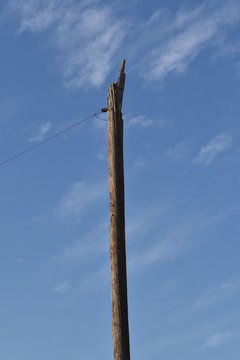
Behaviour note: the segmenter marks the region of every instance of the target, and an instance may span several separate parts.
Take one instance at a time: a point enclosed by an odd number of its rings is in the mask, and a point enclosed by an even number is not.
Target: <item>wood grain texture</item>
[[[125,60],[123,60],[121,66],[118,82],[110,85],[108,92],[108,159],[109,181],[109,221],[110,243],[111,288],[112,322],[113,348],[113,360],[130,360],[129,331],[128,318],[127,283],[126,260],[125,237],[125,217],[124,194],[124,175],[123,152],[123,123],[121,110],[125,80],[124,68],[125,64]]]

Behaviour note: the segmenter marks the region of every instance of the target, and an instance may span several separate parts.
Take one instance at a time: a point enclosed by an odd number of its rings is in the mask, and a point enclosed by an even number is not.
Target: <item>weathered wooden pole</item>
[[[113,360],[130,360],[129,332],[128,319],[127,281],[126,264],[125,235],[125,217],[124,194],[124,176],[123,153],[123,135],[122,104],[125,81],[125,75],[124,70],[126,61],[122,59],[119,77],[117,83],[114,83],[109,86],[107,103],[108,111],[108,157],[109,179],[109,221],[110,243],[111,290],[112,322],[113,350]]]

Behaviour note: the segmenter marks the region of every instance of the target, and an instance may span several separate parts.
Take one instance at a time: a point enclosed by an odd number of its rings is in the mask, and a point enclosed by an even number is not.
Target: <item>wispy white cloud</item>
[[[39,31],[43,31],[53,24],[60,17],[63,10],[63,6],[66,1],[58,0],[34,0],[36,1],[29,0],[25,0],[21,1],[17,0],[11,0],[10,3],[11,8],[19,12],[21,16],[21,21],[19,31],[19,33],[23,32],[27,30],[39,32]]]
[[[162,128],[165,126],[165,121],[161,119],[154,119],[145,115],[141,114],[141,115],[134,116],[128,115],[123,116],[124,122],[124,126],[127,128],[125,129],[134,128],[146,129],[153,126],[155,127]]]
[[[208,339],[204,345],[204,348],[215,348],[219,347],[224,344],[228,343],[230,341],[235,337],[233,334],[226,332],[224,333],[218,333],[213,335]]]
[[[185,154],[186,156],[187,147],[187,143],[182,141],[172,147],[168,148],[163,155],[165,159],[166,158],[169,159],[173,159],[178,160],[184,158]]]
[[[11,8],[18,12],[20,19],[19,33],[26,31],[39,32],[47,29],[51,31],[51,37],[58,51],[61,59],[62,65],[63,76],[67,85],[71,87],[82,87],[86,88],[90,86],[98,87],[102,84],[109,72],[113,64],[113,58],[120,46],[125,35],[126,30],[123,24],[125,22],[115,15],[113,8],[108,5],[102,5],[95,1],[83,1],[77,2],[70,0],[13,0],[11,3]]]
[[[137,158],[133,161],[132,168],[133,171],[140,170],[146,169],[145,168],[147,164],[147,160],[143,157],[139,157]]]
[[[237,1],[231,0],[226,3],[217,4],[213,2],[204,1],[192,9],[181,8],[173,15],[165,8],[159,8],[146,21],[142,21],[125,12],[124,16],[113,3],[107,2],[103,4],[96,0],[89,1],[57,0],[10,0],[11,8],[19,14],[20,19],[19,34],[28,31],[37,33],[49,30],[50,37],[58,52],[62,67],[62,73],[66,84],[71,87],[79,87],[86,88],[90,86],[99,87],[104,82],[115,62],[114,58],[122,50],[130,60],[130,68],[140,68],[140,76],[149,81],[161,81],[168,75],[172,73],[183,73],[198,55],[203,50],[210,46],[223,45],[221,41],[240,20],[240,6]],[[125,38],[124,49],[122,43]]]
[[[151,126],[153,124],[153,120],[143,115],[141,115],[134,117],[126,118],[125,122],[126,124],[126,128],[137,127],[143,128],[147,128]]]
[[[99,152],[96,156],[99,161],[104,161],[106,157],[106,154]]]
[[[56,34],[59,47],[64,49],[67,53],[64,70],[64,75],[69,85],[78,87],[91,85],[97,87],[103,83],[113,64],[112,59],[121,44],[125,32],[121,21],[116,18],[111,8],[107,6],[90,8],[80,12],[69,14],[69,17],[65,17]]]
[[[144,58],[145,70],[142,76],[147,80],[155,81],[162,80],[168,75],[172,73],[183,73],[203,49],[211,45],[217,45],[221,37],[225,36],[228,31],[240,21],[240,6],[238,2],[234,1],[230,1],[226,3],[212,5],[205,1],[192,10],[179,10],[172,18],[168,19],[168,24],[164,23],[160,28],[155,19],[163,15],[157,11],[151,25],[151,30],[155,29],[156,38],[159,37],[159,41],[155,40],[155,45],[148,55]]]
[[[78,240],[76,240],[62,251],[61,251],[53,258],[58,262],[78,262],[87,261],[90,257],[92,262],[93,256],[100,256],[104,254],[108,251],[108,225],[106,221],[95,226],[86,233],[81,236]]]
[[[43,140],[45,136],[49,131],[51,128],[51,122],[47,122],[43,124],[42,124],[38,130],[31,136],[28,138],[29,142],[38,142]]]
[[[159,232],[156,227],[154,233],[158,235],[152,236],[151,244],[148,243],[147,249],[145,247],[139,251],[130,252],[129,261],[130,270],[140,270],[146,266],[150,266],[156,263],[164,263],[168,261],[184,255],[193,249],[202,240],[198,237],[211,226],[216,223],[225,216],[228,216],[229,212],[221,211],[216,214],[205,214],[199,213],[191,215],[187,214],[182,218],[171,223],[169,227],[165,225]],[[155,224],[159,222],[160,217],[155,216],[155,221],[150,220],[151,218],[151,213],[150,211],[145,220],[149,219],[148,228],[149,232]],[[140,241],[141,237],[140,235],[137,241]],[[167,213],[167,208],[164,212]]]
[[[204,219],[199,216],[190,216],[172,225],[164,234],[160,234],[153,244],[146,250],[141,254],[140,259],[141,266],[147,266],[152,265],[157,262],[160,263],[178,257],[187,252],[192,248],[194,244],[193,240],[197,230],[196,225],[198,223],[198,231],[202,230],[205,224]]]
[[[231,305],[229,308],[230,303],[235,303],[239,295],[240,291],[240,283],[239,279],[235,279],[235,280],[227,282],[227,280],[218,286],[214,286],[202,292],[202,294],[197,298],[193,299],[189,302],[184,302],[182,308],[172,315],[171,322],[175,324],[178,322],[185,322],[191,319],[198,318],[201,316],[204,324],[207,318],[207,328],[203,332],[204,337],[201,342],[202,344],[206,342],[205,338],[207,333],[209,333],[209,328],[213,329],[214,328],[217,333],[217,328],[225,329],[229,328],[233,328],[236,320],[236,316],[240,315],[235,313],[234,309],[233,312],[236,315],[231,316]],[[222,315],[216,320],[215,316],[216,312]],[[223,310],[224,306],[224,315],[222,314]],[[210,325],[211,320],[211,327]]]
[[[75,217],[81,215],[83,211],[87,209],[101,200],[106,196],[107,184],[103,182],[97,183],[76,182],[72,187],[70,191],[66,194],[63,197],[60,201],[57,207],[57,212],[63,216],[68,217],[66,216],[71,216]]]
[[[192,161],[195,163],[200,163],[206,165],[210,165],[216,158],[219,155],[230,148],[233,144],[233,140],[231,136],[225,133],[223,133],[214,137],[209,143],[205,145],[201,148],[199,153],[195,159]]]
[[[172,348],[177,349],[185,348],[188,349],[191,347],[196,349],[194,350],[198,352],[200,351],[207,350],[214,349],[235,340],[238,340],[239,336],[239,330],[230,331],[226,331],[220,332],[210,335],[209,332],[209,324],[200,324],[199,318],[196,325],[190,328],[188,325],[188,330],[182,329],[178,329],[177,331],[173,327],[172,333],[168,336],[164,334],[160,338],[158,337],[150,343],[151,348],[147,351],[151,350],[151,354],[153,352],[157,354],[160,350],[165,349],[171,350]],[[208,341],[205,340],[207,335],[205,334],[209,334],[209,336]],[[212,323],[210,327],[215,327]]]
[[[70,290],[71,286],[69,282],[68,281],[65,281],[57,283],[53,290],[54,290],[54,292],[62,294],[65,293]]]
[[[201,296],[196,302],[194,306],[194,309],[199,309],[204,308],[208,306],[210,306],[222,301],[228,297],[234,294],[239,291],[240,291],[240,281],[236,281],[234,282],[228,282],[221,285],[212,289],[211,289]]]
[[[172,208],[173,204],[169,202],[162,200],[161,203],[158,202],[145,207],[144,208],[138,207],[137,208],[133,207],[131,211],[128,215],[126,219],[126,233],[128,242],[133,243],[139,241],[147,235],[156,224],[158,224],[160,218],[165,218],[171,208]]]
[[[99,266],[98,268],[86,276],[86,278],[81,282],[79,287],[78,290],[79,293],[90,292],[95,292],[100,291],[110,283],[110,266],[109,261],[105,260],[104,264]]]

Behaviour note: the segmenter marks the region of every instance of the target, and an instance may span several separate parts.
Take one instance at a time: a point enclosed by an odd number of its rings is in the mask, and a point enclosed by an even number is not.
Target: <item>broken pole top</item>
[[[123,95],[125,84],[126,75],[124,71],[125,71],[125,63],[126,63],[125,59],[122,59],[121,63],[120,68],[119,76],[116,84],[117,86],[118,98],[119,110],[121,113],[122,107]]]

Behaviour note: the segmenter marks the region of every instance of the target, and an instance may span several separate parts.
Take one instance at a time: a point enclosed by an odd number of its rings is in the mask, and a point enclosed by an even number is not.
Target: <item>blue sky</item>
[[[240,91],[240,1],[141,1],[7,0],[0,4],[1,81],[0,94],[0,161],[34,144],[106,106],[108,84],[117,79],[121,57],[126,58],[127,77],[123,107],[125,130],[126,237],[127,247],[130,335],[132,359],[146,359],[223,360],[240,358],[240,309],[239,221],[240,209],[239,181]],[[112,358],[108,222],[107,131],[106,122],[93,118],[74,130],[1,168],[0,206],[1,216],[0,271],[1,294],[0,301],[0,357],[5,360],[50,360]]]

